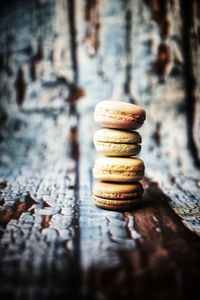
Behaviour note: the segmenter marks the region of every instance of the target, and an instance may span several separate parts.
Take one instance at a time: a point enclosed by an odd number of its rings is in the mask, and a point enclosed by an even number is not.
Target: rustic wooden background
[[[200,298],[200,251],[200,214],[199,209],[200,191],[200,4],[198,0],[185,1],[181,0],[44,0],[2,0],[0,4],[0,202],[0,247],[1,297],[13,299],[127,299],[190,299]],[[91,171],[97,154],[94,149],[92,139],[97,126],[93,121],[93,113],[96,103],[105,99],[114,99],[132,102],[146,108],[147,119],[140,131],[143,138],[141,157],[145,162],[146,176],[143,182],[145,190],[143,205],[135,211],[122,213],[102,210],[95,207],[91,199],[93,180]]]

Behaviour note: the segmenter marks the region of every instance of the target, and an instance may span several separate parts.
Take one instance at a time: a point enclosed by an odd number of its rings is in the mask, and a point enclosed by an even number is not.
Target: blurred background
[[[92,115],[97,102],[106,99],[115,99],[138,104],[147,110],[147,121],[141,131],[144,140],[142,155],[148,167],[163,168],[167,171],[171,167],[179,168],[199,165],[199,139],[200,135],[199,124],[199,8],[198,0],[183,6],[181,1],[161,1],[155,0],[143,1],[129,0],[125,1],[83,0],[72,1],[36,0],[27,1],[1,1],[0,23],[1,33],[0,73],[1,97],[0,121],[1,125],[1,162],[8,166],[14,160],[28,159],[29,152],[40,151],[42,155],[67,148],[70,141],[69,132],[74,126],[73,136],[78,139],[79,151],[92,152],[92,138],[95,128]],[[12,143],[4,150],[4,141]],[[26,142],[29,149],[22,149]],[[33,155],[31,160],[38,159]]]
[[[70,127],[69,120],[72,115],[78,119],[77,134],[81,152],[92,148],[92,138],[95,128],[92,116],[96,102],[106,99],[116,99],[137,104],[147,109],[147,122],[141,132],[144,140],[142,153],[147,165],[156,164],[164,166],[183,167],[189,164],[199,166],[199,25],[199,1],[192,1],[191,4],[183,5],[181,1],[160,1],[156,0],[142,1],[106,1],[102,0],[74,1],[33,0],[29,1],[1,1],[1,17],[0,21],[1,31],[1,74],[1,141],[11,139],[17,143],[22,140],[26,142],[34,141],[34,148],[46,152],[59,144],[59,148],[66,147],[66,139]],[[13,151],[10,146],[3,155],[2,162],[9,162],[12,156],[21,157],[23,151]],[[52,148],[50,144],[56,138]]]
[[[133,103],[145,108],[148,118],[140,130],[143,140],[140,157],[144,160],[146,168],[146,176],[158,182],[165,193],[172,197],[171,206],[182,218],[186,226],[199,233],[199,219],[197,203],[191,205],[193,214],[189,214],[185,203],[191,194],[197,198],[200,185],[199,169],[200,165],[200,6],[199,0],[193,0],[186,3],[182,0],[57,0],[2,0],[0,6],[0,169],[2,195],[1,202],[2,206],[1,220],[5,227],[9,223],[8,231],[3,236],[1,249],[4,257],[3,267],[7,267],[5,282],[12,282],[13,260],[12,251],[18,253],[21,243],[17,243],[7,252],[8,243],[15,231],[14,240],[23,241],[20,231],[22,224],[27,224],[23,234],[28,236],[30,227],[42,230],[45,241],[61,241],[66,244],[69,252],[79,246],[79,233],[76,229],[78,212],[83,214],[82,223],[82,238],[87,240],[88,235],[84,235],[88,210],[82,203],[83,199],[91,196],[92,177],[91,172],[97,154],[93,146],[93,134],[98,127],[93,120],[94,105],[103,100],[119,100]],[[19,262],[16,253],[17,268],[28,271],[31,253],[35,253],[34,264],[36,274],[47,250],[46,243],[33,232],[33,237],[29,236],[23,261]],[[60,243],[55,254],[61,266],[66,258]],[[89,243],[81,255],[86,267],[91,263],[91,257],[85,254],[91,249]],[[71,203],[60,207],[65,196]],[[81,201],[77,200],[77,191],[79,187]],[[37,249],[33,248],[34,241],[41,246]],[[14,206],[14,213],[5,213]],[[75,234],[70,233],[70,226],[74,227]],[[77,275],[75,270],[72,277]]]

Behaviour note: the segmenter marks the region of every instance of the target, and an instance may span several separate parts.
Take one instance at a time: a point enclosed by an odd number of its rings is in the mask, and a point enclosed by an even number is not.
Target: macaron
[[[100,125],[104,127],[120,129],[130,129],[132,130],[140,128],[142,126],[146,116],[145,110],[138,106],[130,103],[118,101],[106,100],[107,101],[102,101],[97,104],[95,108],[94,117],[95,122]]]
[[[93,195],[100,198],[120,200],[137,198],[142,196],[144,190],[142,185],[140,182],[126,183],[121,183],[107,182],[102,181],[95,183],[95,184],[93,188]]]
[[[112,210],[127,210],[135,207],[142,202],[141,201],[142,197],[143,189],[142,185],[138,182],[132,183],[133,184],[123,183],[100,182],[99,182],[94,185],[93,192],[93,200],[96,205],[102,208]]]
[[[113,129],[99,129],[101,130],[97,130],[94,136],[94,144],[97,151],[99,153],[103,155],[110,156],[132,156],[136,155],[140,152],[141,148],[141,137],[139,133],[134,131],[121,130]]]
[[[144,175],[144,163],[141,159],[137,158],[129,157],[100,157],[96,159],[94,168],[93,169],[93,176],[97,179],[104,181],[121,182],[134,182],[138,181],[142,179]]]

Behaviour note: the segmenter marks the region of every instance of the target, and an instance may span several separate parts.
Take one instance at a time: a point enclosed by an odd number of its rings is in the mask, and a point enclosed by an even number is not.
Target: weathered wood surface
[[[77,31],[79,67],[79,81],[82,87],[86,87],[86,96],[77,103],[80,113],[80,144],[87,152],[95,129],[92,123],[92,116],[95,103],[102,99],[122,99],[133,102],[147,109],[147,119],[145,124],[140,130],[143,140],[141,156],[145,162],[147,176],[159,182],[163,189],[171,198],[170,205],[181,218],[187,227],[199,234],[200,230],[199,199],[199,180],[200,176],[199,167],[199,135],[200,129],[199,107],[200,101],[199,94],[199,49],[198,32],[199,20],[198,16],[199,6],[198,1],[193,1],[185,6],[178,1],[171,2],[167,1],[148,1],[143,2],[130,0],[113,2],[101,1],[92,8],[90,24],[96,26],[92,21],[100,19],[100,28],[97,32],[99,49],[92,48],[91,41],[85,38],[85,33],[83,29],[84,17],[83,13],[85,5],[81,0],[77,2]],[[85,123],[91,135],[84,136]]]
[[[66,297],[70,299],[147,299],[188,299],[199,298],[200,240],[200,221],[199,204],[200,196],[199,149],[199,110],[200,106],[199,95],[199,2],[194,0],[184,6],[182,1],[127,1],[35,0],[27,1],[20,0],[12,2],[1,1],[0,36],[0,140],[1,165],[0,170],[0,209],[1,232],[0,252],[1,284],[0,294],[3,300],[9,295],[11,299],[60,299]],[[92,144],[93,134],[97,127],[93,121],[93,111],[96,103],[103,99],[123,99],[143,106],[147,112],[147,121],[140,131],[143,138],[141,158],[145,160],[146,170],[144,201],[142,207],[132,212],[121,213],[102,210],[94,206],[91,199],[93,180],[91,171],[97,155]]]

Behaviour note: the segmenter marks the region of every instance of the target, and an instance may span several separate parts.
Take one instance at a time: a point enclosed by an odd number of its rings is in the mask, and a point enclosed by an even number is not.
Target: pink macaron
[[[142,126],[146,116],[145,110],[140,107],[130,103],[118,101],[106,100],[107,101],[102,101],[97,104],[95,110],[94,115],[94,119],[96,123],[104,127],[120,129],[127,129],[134,130],[139,128]]]

